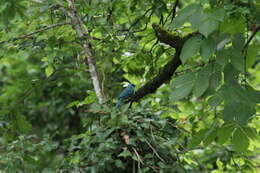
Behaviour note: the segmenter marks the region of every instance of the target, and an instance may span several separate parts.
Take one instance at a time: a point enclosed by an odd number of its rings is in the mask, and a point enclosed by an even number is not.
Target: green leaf
[[[208,17],[208,15],[207,15],[201,11],[198,11],[189,18],[189,22],[191,23],[192,27],[194,30],[198,30],[198,29],[204,20],[205,21]]]
[[[172,28],[177,28],[181,26],[186,22],[187,22],[190,17],[195,14],[202,10],[202,6],[197,4],[192,4],[183,9],[178,12],[176,17],[173,23]]]
[[[232,137],[232,143],[233,143],[236,150],[242,152],[246,151],[249,146],[249,140],[247,136],[244,131],[240,128],[237,128],[234,133]]]
[[[210,19],[205,20],[202,24],[201,24],[199,28],[199,32],[205,36],[205,37],[209,37],[207,36],[209,35],[213,32],[218,28],[219,24],[217,21]]]
[[[235,100],[240,100],[238,101],[245,103],[243,104],[254,105],[257,103],[257,99],[259,99],[259,92],[258,92],[254,90],[249,88],[249,85],[247,89],[246,89],[239,84],[234,82],[233,82],[229,84],[230,91],[228,92],[232,92],[232,98]],[[254,93],[251,93],[252,92]]]
[[[182,47],[180,58],[183,63],[185,63],[186,62],[188,58],[190,58],[194,56],[199,52],[202,39],[203,38],[199,35],[198,35],[196,36],[195,36],[191,38],[185,42],[183,48]]]
[[[207,146],[211,143],[213,142],[217,135],[217,130],[214,128],[210,129],[209,129],[205,136],[203,140],[204,145]]]
[[[210,83],[209,87],[214,90],[221,84],[222,76],[221,72],[219,71],[215,71],[217,72],[212,73],[210,77]]]
[[[173,91],[170,96],[170,98],[172,101],[176,101],[181,99],[184,98],[189,95],[192,90],[194,84],[195,74],[193,73],[189,73],[185,74],[176,78],[172,83],[171,85],[173,89]]]
[[[227,125],[226,123],[222,125],[217,131],[218,143],[223,144],[230,138],[235,128],[235,126],[234,125],[229,123]]]
[[[217,0],[209,0],[209,2],[212,8],[216,3],[217,5]]]
[[[219,51],[223,49],[226,45],[226,44],[230,42],[230,38],[224,38],[224,39],[219,41],[217,44],[216,50]]]
[[[206,91],[209,86],[209,76],[211,72],[211,69],[206,67],[205,67],[200,71],[198,72],[194,87],[193,92],[193,93],[195,97],[199,97],[203,95],[202,94]]]
[[[190,148],[191,148],[195,147],[201,143],[204,138],[205,135],[208,131],[208,129],[203,129],[199,131],[194,135],[193,135],[192,139],[189,141],[188,146]]]
[[[188,85],[187,84],[191,82],[189,81],[193,81],[195,77],[195,74],[193,73],[186,73],[186,74],[178,76],[176,79],[175,78],[171,84],[172,87],[179,87],[184,85]]]
[[[244,19],[242,18],[244,17],[231,17],[233,18],[228,18],[222,22],[220,28],[221,32],[224,32],[232,34],[239,33],[244,33],[246,27],[246,23]]]
[[[260,91],[255,90],[255,89],[250,86],[247,86],[246,92],[247,94],[247,96],[252,103],[260,103]]]
[[[76,106],[81,102],[77,101],[74,101],[72,102],[66,106],[66,108],[70,108],[74,106]]]
[[[246,65],[247,70],[248,68],[252,67],[252,66],[254,63],[257,55],[259,51],[259,46],[257,45],[250,45],[247,50]]]
[[[208,62],[209,58],[213,55],[215,47],[215,43],[213,39],[209,37],[205,39],[204,39],[201,44],[200,55],[201,53],[202,59],[206,62]]]
[[[240,102],[230,102],[232,103],[227,103],[224,108],[223,114],[223,118],[225,122],[235,122],[241,125],[243,125],[247,124],[248,120],[255,114],[255,110],[252,106],[244,104]]]
[[[245,126],[247,127],[241,127],[243,131],[244,131],[248,138],[253,139],[251,140],[256,140],[257,138],[257,132],[255,128],[249,127]]]
[[[211,107],[215,108],[216,107],[220,104],[221,104],[223,100],[224,100],[222,96],[217,92],[215,95],[209,98],[208,103]]]
[[[51,76],[54,71],[54,69],[52,65],[50,65],[45,69],[45,73],[47,77]]]
[[[123,158],[130,156],[132,156],[132,153],[130,151],[126,150],[125,150],[119,154],[118,157],[125,157]]]
[[[230,63],[226,65],[224,71],[224,81],[226,82],[237,81],[237,80],[239,73],[237,69],[235,69]]]
[[[17,130],[22,133],[27,133],[32,129],[32,125],[27,121],[25,116],[19,113],[16,115],[15,115],[13,124],[15,128],[15,130]]]
[[[96,101],[96,97],[95,92],[91,91],[88,91],[88,95],[89,94],[84,100],[83,103],[86,104],[90,104],[95,102]]]
[[[115,166],[119,168],[125,169],[125,167],[122,161],[117,159],[115,162]]]
[[[222,50],[217,52],[216,61],[217,63],[223,67],[227,66],[225,65],[228,64],[229,61],[228,50],[222,49]]]
[[[213,9],[215,10],[211,13],[211,18],[216,20],[220,22],[223,22],[225,17],[225,10],[221,8],[217,9]]]
[[[232,42],[233,48],[237,51],[241,51],[243,49],[244,45],[245,39],[243,35],[243,33],[236,33],[234,36],[233,40],[232,38]]]
[[[230,57],[231,63],[236,69],[242,72],[244,72],[245,68],[244,69],[245,65],[245,61],[244,58],[241,53],[237,50],[233,50],[235,49],[232,50],[228,53],[230,53]]]
[[[191,82],[186,85],[184,85],[181,87],[174,89],[175,90],[171,93],[170,98],[173,101],[177,101],[182,99],[188,96],[191,92],[193,87],[193,83]]]

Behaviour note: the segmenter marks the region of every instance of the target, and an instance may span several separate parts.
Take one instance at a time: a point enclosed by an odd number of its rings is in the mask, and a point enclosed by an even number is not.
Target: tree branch
[[[143,15],[139,17],[132,23],[128,29],[120,30],[123,31],[129,31],[137,24],[139,24],[137,23],[141,21],[140,20],[148,14],[148,12],[152,10],[154,8],[152,7],[150,8],[149,8],[145,11]]]
[[[172,22],[174,18],[175,18],[177,10],[177,8],[179,4],[179,0],[176,0],[176,1],[173,8],[172,13],[172,20],[171,18]]]
[[[244,51],[248,46],[257,33],[258,32],[260,31],[260,24],[249,38],[243,48],[243,53]]]
[[[79,16],[78,17],[77,11],[74,5],[74,0],[67,0],[69,6],[69,10],[67,10],[67,11],[63,9],[68,15],[71,19],[71,21],[72,25],[76,32],[78,36],[81,41],[81,45],[86,56],[86,65],[87,63],[89,67],[89,71],[92,79],[93,86],[94,84],[94,89],[98,99],[99,103],[102,104],[106,101],[105,98],[101,85],[100,77],[97,70],[95,62],[95,58],[93,54],[93,49],[92,51],[91,45],[89,41],[90,37],[87,33],[87,32],[83,27],[83,23]]]
[[[136,102],[145,96],[151,93],[154,93],[161,85],[170,80],[178,67],[182,64],[180,58],[181,50],[183,46],[184,42],[193,36],[199,33],[192,33],[182,38],[179,36],[174,35],[166,31],[161,28],[156,24],[153,24],[153,27],[157,36],[158,40],[164,43],[168,44],[176,50],[175,54],[171,60],[163,67],[160,69],[158,74],[139,89],[135,92],[135,94],[126,102]]]
[[[179,4],[179,0],[176,0],[172,9],[166,18],[166,19],[163,24],[163,25],[167,22],[168,18],[172,15],[172,19],[170,20],[174,21],[173,20],[176,15],[177,8]]]
[[[1,41],[0,44],[3,44],[8,42],[12,42],[18,40],[27,38],[31,37],[31,36],[44,31],[60,26],[67,25],[67,24],[71,24],[71,22],[63,22],[65,23],[60,23],[51,25],[49,26],[45,26],[37,30],[27,34],[14,38],[4,41]]]

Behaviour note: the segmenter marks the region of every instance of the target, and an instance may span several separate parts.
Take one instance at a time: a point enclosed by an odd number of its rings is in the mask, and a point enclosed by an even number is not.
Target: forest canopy
[[[214,173],[231,172],[256,173],[260,171],[260,62],[260,1],[254,0],[100,0],[0,0],[0,173],[71,172],[112,173],[145,173],[210,172]]]

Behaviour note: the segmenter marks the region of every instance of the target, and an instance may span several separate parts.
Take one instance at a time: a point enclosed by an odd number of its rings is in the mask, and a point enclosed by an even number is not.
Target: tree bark
[[[89,36],[86,31],[83,27],[83,23],[80,18],[77,14],[77,11],[74,4],[74,0],[67,0],[69,7],[68,14],[71,19],[72,24],[78,36],[81,41],[83,50],[85,52],[86,56],[86,63],[89,67],[89,71],[91,76],[94,89],[98,99],[99,103],[102,104],[106,101],[101,85],[100,77],[98,71],[96,67],[95,61],[95,57],[94,57],[90,42],[88,40]]]
[[[167,44],[174,48],[175,48],[175,55],[171,58],[167,64],[160,69],[158,74],[139,89],[135,92],[135,94],[126,102],[136,102],[143,98],[145,96],[151,93],[154,93],[161,85],[170,80],[178,67],[182,64],[180,58],[181,50],[186,40],[199,33],[192,33],[184,37],[181,37],[177,35],[174,35],[164,30],[156,24],[153,24],[153,28],[159,41]]]

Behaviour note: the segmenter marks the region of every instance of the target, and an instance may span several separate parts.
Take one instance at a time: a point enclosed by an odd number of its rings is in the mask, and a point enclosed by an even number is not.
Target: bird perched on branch
[[[121,106],[125,99],[129,98],[130,97],[134,94],[134,91],[135,85],[130,83],[119,95],[118,100],[116,104],[116,108],[119,108]]]

